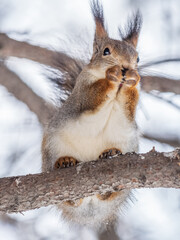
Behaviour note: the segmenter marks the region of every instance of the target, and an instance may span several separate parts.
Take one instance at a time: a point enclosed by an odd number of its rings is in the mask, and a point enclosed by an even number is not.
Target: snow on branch
[[[156,188],[160,187],[169,188],[180,188],[180,148],[178,148],[172,152],[164,153],[156,152],[154,149],[147,153],[143,154],[129,153],[109,159],[81,163],[74,167],[66,168],[50,172],[31,175],[4,178],[0,179],[0,212],[8,213],[21,212],[50,205],[57,204],[61,201],[74,200],[100,193],[102,194],[108,191],[120,191],[124,189],[145,188]]]

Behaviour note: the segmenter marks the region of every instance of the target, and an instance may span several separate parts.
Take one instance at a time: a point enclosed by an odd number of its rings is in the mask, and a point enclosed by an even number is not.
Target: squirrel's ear
[[[122,40],[126,41],[130,43],[136,48],[140,32],[142,24],[142,16],[139,10],[134,15],[133,17],[129,19],[128,23],[124,31],[123,32],[121,28],[119,28],[119,33],[122,39]]]
[[[95,43],[98,44],[98,42],[102,40],[102,38],[104,38],[108,36],[108,35],[105,29],[104,24],[104,17],[102,5],[97,1],[99,0],[93,0],[91,3],[91,8],[95,22],[96,26],[96,28],[94,40]]]

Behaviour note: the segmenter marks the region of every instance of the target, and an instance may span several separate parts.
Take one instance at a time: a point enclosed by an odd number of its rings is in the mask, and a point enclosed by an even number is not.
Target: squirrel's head
[[[115,65],[119,65],[123,69],[137,69],[137,64],[139,60],[138,54],[136,48],[141,27],[142,21],[141,15],[139,11],[137,11],[133,18],[130,19],[128,23],[127,28],[125,34],[119,27],[119,33],[122,40],[116,40],[109,38],[107,31],[104,25],[104,20],[103,9],[101,5],[100,5],[98,1],[94,0],[91,5],[92,12],[95,20],[96,27],[93,46],[93,54],[89,65],[98,70],[105,71],[110,67]]]

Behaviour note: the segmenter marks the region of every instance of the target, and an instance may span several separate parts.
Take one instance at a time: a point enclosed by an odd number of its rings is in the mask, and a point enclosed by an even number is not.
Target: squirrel
[[[102,5],[98,1],[94,0],[91,4],[92,13],[95,21],[96,26],[93,45],[93,53],[89,63],[84,67],[76,79],[74,88],[70,96],[56,112],[45,128],[42,144],[42,171],[48,171],[65,167],[75,165],[79,162],[85,162],[97,159],[112,157],[118,154],[124,154],[128,152],[138,152],[138,129],[135,120],[136,107],[138,103],[140,77],[137,70],[137,66],[139,59],[136,49],[137,44],[142,22],[141,14],[137,11],[133,18],[129,21],[126,33],[119,29],[121,40],[116,40],[109,37],[104,22],[104,17]],[[62,211],[64,218],[72,222],[84,225],[95,226],[101,223],[107,223],[112,221],[116,218],[118,210],[126,201],[130,195],[130,190],[122,190],[118,192],[107,193],[103,195],[100,194],[75,201],[67,201],[59,204],[58,206]]]

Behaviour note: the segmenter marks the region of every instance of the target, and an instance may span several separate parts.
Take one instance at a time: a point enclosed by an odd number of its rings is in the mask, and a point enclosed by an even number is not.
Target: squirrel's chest
[[[89,161],[93,159],[97,159],[101,152],[109,148],[116,148],[120,149],[124,153],[131,151],[137,151],[137,132],[134,126],[134,123],[130,123],[118,103],[112,103],[107,104],[101,109],[97,112],[93,114],[89,113],[85,113],[76,120],[70,121],[60,134],[59,143],[59,147],[60,155],[70,155],[82,161]],[[136,145],[131,143],[136,142]]]

